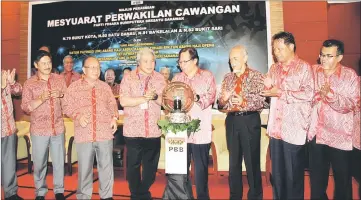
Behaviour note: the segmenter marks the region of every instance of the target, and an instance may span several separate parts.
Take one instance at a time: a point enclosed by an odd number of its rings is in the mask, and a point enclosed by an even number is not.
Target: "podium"
[[[168,132],[165,137],[165,170],[167,178],[167,182],[165,190],[163,194],[163,199],[193,199],[192,186],[191,181],[188,176],[187,153],[187,137],[188,139],[187,131],[183,131],[176,133]]]
[[[162,104],[164,108],[170,112],[166,120],[162,120],[158,121],[158,126],[160,126],[165,136],[165,170],[167,177],[167,184],[163,195],[163,199],[193,199],[191,182],[189,178],[187,159],[187,146],[188,132],[195,132],[199,129],[200,123],[200,119],[192,119],[186,113],[190,110],[193,105],[195,96],[191,87],[183,82],[172,82],[163,90],[163,99]]]

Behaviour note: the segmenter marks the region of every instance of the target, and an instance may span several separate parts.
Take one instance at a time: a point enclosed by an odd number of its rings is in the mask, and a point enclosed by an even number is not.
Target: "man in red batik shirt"
[[[360,85],[357,74],[351,69],[340,64],[344,53],[344,45],[342,41],[332,39],[324,41],[319,57],[322,64],[313,66],[315,85],[315,94],[312,105],[311,126],[309,131],[308,138],[311,142],[309,148],[309,164],[311,188],[311,199],[328,199],[326,191],[328,183],[330,164],[332,167],[335,186],[334,199],[338,200],[352,199],[351,181],[350,160],[351,152],[353,148],[354,120],[354,113],[359,109]]]
[[[2,102],[1,111],[1,172],[1,181],[4,191],[5,200],[22,200],[22,198],[17,195],[18,191],[17,177],[16,172],[16,134],[17,130],[15,125],[13,105],[11,95],[17,96],[21,95],[22,91],[22,86],[15,81],[15,68],[11,71],[2,70],[1,79],[1,98]]]
[[[30,132],[32,143],[32,154],[34,166],[34,176],[36,200],[44,199],[48,190],[46,182],[46,175],[49,149],[52,160],[54,191],[56,199],[64,199],[64,169],[65,149],[64,144],[65,140],[64,135],[65,129],[62,114],[61,102],[66,89],[66,84],[63,76],[57,74],[51,73],[52,67],[51,55],[48,52],[40,50],[37,54],[34,64],[37,69],[37,73],[31,77],[24,83],[21,107],[25,112],[30,113]]]
[[[99,80],[100,72],[100,62],[94,57],[88,57],[83,60],[83,67],[84,77],[72,83],[68,89],[64,97],[64,112],[67,116],[71,117],[74,123],[75,139],[78,161],[78,186],[76,195],[77,199],[91,199],[93,186],[93,169],[94,157],[96,157],[99,177],[99,194],[101,199],[111,199],[113,195],[114,176],[112,150],[113,152],[113,135],[117,128],[117,124],[118,112],[116,102],[110,87],[107,83]]]
[[[311,102],[313,97],[314,85],[311,66],[306,62],[301,59],[295,54],[296,46],[294,38],[292,34],[288,32],[281,32],[273,36],[273,52],[278,62],[272,65],[265,80],[265,86],[269,89],[260,94],[271,97],[270,113],[267,131],[270,137],[270,152],[272,165],[273,199],[304,199],[304,179],[305,147],[308,129],[310,124]]]

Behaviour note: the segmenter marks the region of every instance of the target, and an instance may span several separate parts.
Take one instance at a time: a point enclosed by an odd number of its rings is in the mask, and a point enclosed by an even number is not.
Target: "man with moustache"
[[[344,66],[340,64],[344,53],[344,43],[338,40],[331,39],[324,41],[319,55],[321,64],[313,66],[315,83],[315,94],[313,102],[311,121],[311,125],[308,138],[311,141],[309,151],[310,164],[309,164],[311,188],[311,199],[328,199],[326,191],[328,183],[330,165],[332,165],[333,175],[335,186],[334,199],[338,200],[352,199],[352,187],[350,187],[352,183],[349,161],[353,147],[353,140],[355,117],[355,112],[359,111],[360,103],[360,84],[358,76],[353,69]]]
[[[310,125],[311,103],[313,97],[314,87],[314,83],[311,66],[296,55],[296,47],[295,40],[292,34],[288,32],[281,32],[273,35],[273,52],[278,62],[273,64],[270,69],[264,82],[267,89],[260,93],[264,96],[271,97],[270,113],[267,132],[270,137],[270,153],[272,164],[272,172],[273,194],[274,199],[304,199],[304,171],[305,153],[304,148],[307,137],[307,133]]]
[[[261,123],[260,114],[265,103],[265,98],[258,94],[264,89],[263,80],[263,75],[259,72],[249,67],[247,63],[248,58],[248,54],[244,46],[238,45],[231,49],[229,58],[232,69],[231,73],[226,74],[222,83],[221,92],[218,103],[219,108],[227,111],[226,124],[226,133],[227,145],[229,152],[229,175],[230,199],[242,199],[243,194],[242,173],[242,161],[244,156],[249,186],[248,199],[262,199],[262,183],[260,167],[260,151],[261,129]]]
[[[75,81],[80,79],[81,77],[81,75],[73,70],[74,63],[73,59],[71,55],[66,55],[63,60],[64,72],[63,72],[60,74],[64,76],[66,82],[66,86],[69,87],[70,84]]]
[[[208,180],[208,175],[209,153],[212,135],[212,105],[215,101],[216,91],[215,79],[211,72],[199,68],[199,58],[197,50],[194,48],[188,47],[190,48],[184,48],[180,50],[178,63],[182,71],[173,78],[171,82],[177,81],[182,82],[190,86],[195,93],[195,103],[188,113],[192,119],[200,119],[200,131],[190,135],[188,139],[187,152],[188,156],[188,170],[192,157],[195,164],[195,179],[197,198],[200,199],[209,199]],[[188,183],[189,191],[192,191],[189,176],[188,179]]]
[[[18,196],[18,188],[16,170],[16,131],[17,133],[14,117],[14,109],[12,101],[12,95],[16,96],[20,96],[22,92],[22,86],[15,81],[15,69],[11,70],[2,70],[1,75],[1,115],[1,181],[4,193],[5,200],[20,200],[24,199]]]
[[[160,142],[161,131],[158,127],[157,123],[160,118],[161,113],[162,95],[163,90],[166,84],[162,75],[154,70],[156,60],[154,51],[149,48],[143,48],[138,51],[137,56],[137,61],[138,67],[129,74],[124,76],[120,85],[120,95],[119,100],[124,109],[125,116],[124,117],[123,134],[124,134],[127,151],[127,179],[131,195],[131,199],[151,199],[150,187],[154,183],[158,166],[161,145]],[[142,166],[142,176],[140,172],[140,166]]]
[[[81,79],[72,83],[69,87],[64,97],[64,112],[67,116],[71,117],[74,122],[75,132],[75,139],[78,161],[78,187],[76,195],[77,199],[91,199],[93,187],[93,167],[94,157],[96,157],[99,180],[99,194],[101,199],[112,199],[113,193],[114,176],[112,150],[113,152],[113,135],[117,128],[117,124],[118,112],[116,102],[109,85],[99,80],[100,72],[100,62],[94,57],[88,57],[83,60],[83,67],[84,77]]]
[[[34,167],[34,176],[36,199],[43,199],[48,191],[46,180],[47,163],[49,149],[52,160],[53,168],[53,175],[54,191],[56,199],[64,199],[64,160],[65,156],[64,137],[64,122],[63,122],[61,102],[66,89],[66,84],[63,76],[57,74],[51,73],[52,65],[51,56],[48,52],[39,50],[33,65],[37,68],[37,74],[31,77],[24,83],[21,107],[25,112],[30,113],[30,132],[32,143],[32,152]]]

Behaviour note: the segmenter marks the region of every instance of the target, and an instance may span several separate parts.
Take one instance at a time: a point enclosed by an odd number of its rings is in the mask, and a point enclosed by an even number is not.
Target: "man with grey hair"
[[[137,54],[137,69],[124,76],[120,85],[119,98],[120,103],[124,108],[124,112],[128,114],[124,118],[123,132],[127,149],[127,178],[131,195],[131,199],[151,199],[151,195],[149,191],[150,187],[154,183],[160,155],[160,142],[161,130],[157,127],[157,122],[160,118],[162,98],[162,92],[166,84],[162,75],[154,70],[155,66],[155,55],[153,50],[149,48],[142,48]],[[142,166],[142,176],[140,172],[140,166]]]
[[[71,55],[68,55],[64,57],[63,61],[64,71],[60,74],[64,76],[66,82],[66,86],[69,87],[70,84],[75,81],[80,79],[81,77],[82,76],[78,73],[73,71],[73,68],[74,64],[73,59]]]
[[[242,170],[242,158],[244,158],[245,162],[249,186],[248,195],[248,199],[262,199],[262,183],[260,165],[260,151],[261,129],[261,123],[260,114],[265,104],[265,98],[258,94],[264,89],[263,80],[263,75],[259,72],[249,67],[247,63],[248,58],[248,54],[244,46],[238,45],[232,48],[229,55],[229,61],[232,68],[232,72],[226,74],[222,83],[221,92],[218,103],[220,109],[226,110],[227,114],[225,123],[226,129],[226,133],[227,147],[229,151],[229,177],[230,199],[241,199],[243,195]]]
[[[160,72],[163,76],[167,84],[171,83],[170,82],[169,77],[170,79],[170,68],[167,66],[165,66],[161,68]]]

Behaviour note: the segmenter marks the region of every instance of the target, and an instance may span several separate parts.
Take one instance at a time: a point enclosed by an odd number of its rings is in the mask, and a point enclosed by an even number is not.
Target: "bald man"
[[[242,161],[244,156],[249,186],[248,199],[262,199],[263,194],[262,187],[262,183],[260,167],[260,152],[261,124],[260,115],[265,103],[265,98],[259,95],[263,88],[263,75],[259,72],[247,66],[248,54],[244,46],[239,45],[232,48],[229,56],[229,60],[232,68],[232,72],[226,74],[222,83],[221,92],[219,99],[219,108],[227,111],[226,124],[226,135],[227,145],[229,152],[229,175],[230,199],[242,199],[243,192],[242,175]]]
[[[63,111],[67,116],[71,117],[74,122],[75,138],[78,162],[78,187],[76,195],[77,199],[92,199],[93,189],[93,167],[94,157],[96,158],[99,183],[99,195],[101,199],[112,199],[113,195],[114,174],[112,153],[113,149],[113,135],[117,128],[118,111],[115,99],[109,85],[99,80],[101,70],[99,61],[94,57],[89,56],[83,60],[83,67],[84,77],[72,83],[67,90],[64,99]]]

